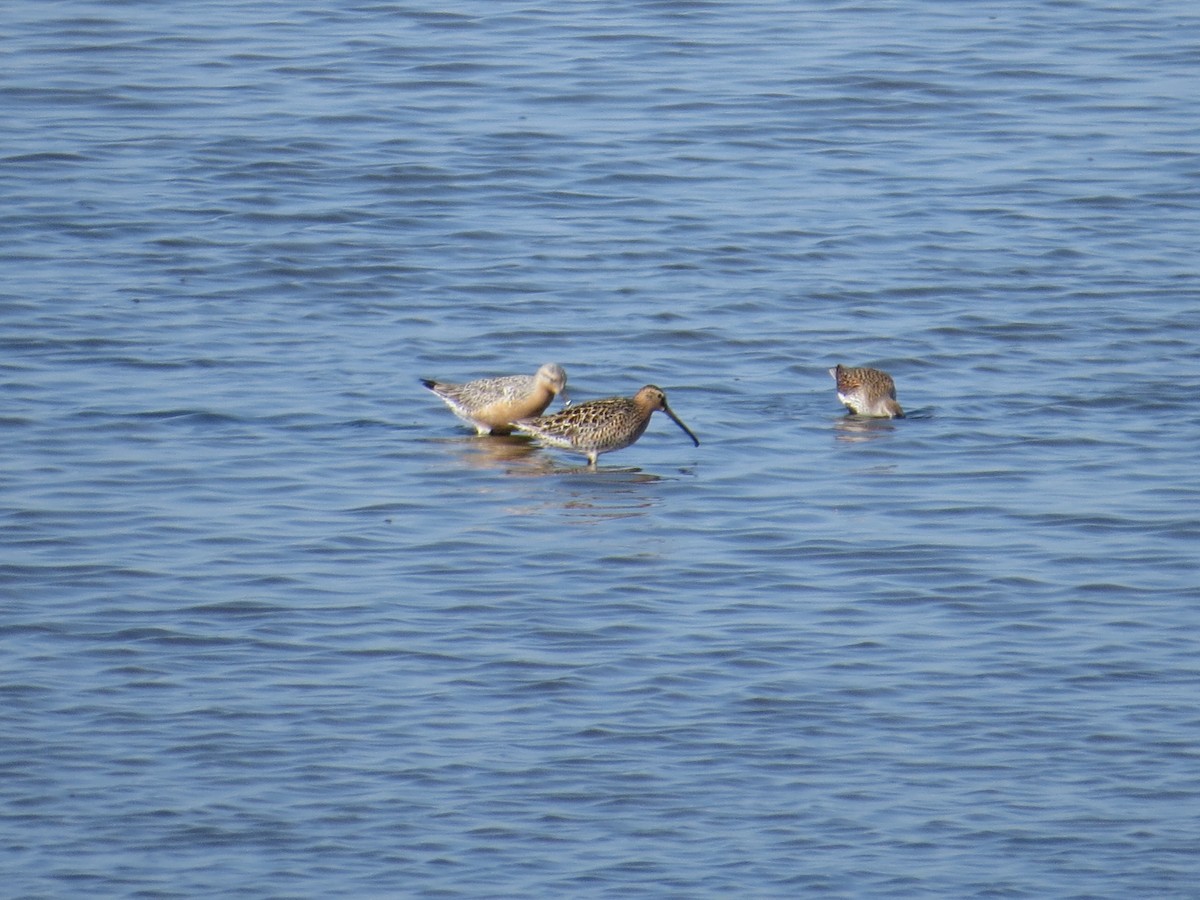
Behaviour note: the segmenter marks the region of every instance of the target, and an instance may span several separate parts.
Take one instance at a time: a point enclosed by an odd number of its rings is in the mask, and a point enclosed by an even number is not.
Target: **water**
[[[454,6],[94,3],[9,2],[0,101],[1,414],[6,449],[0,484],[1,855],[7,896],[829,897],[1188,897],[1200,877],[1200,587],[1198,547],[1200,136],[1194,4],[1008,3],[459,3]],[[416,380],[530,372],[549,360],[566,366],[576,401],[661,384],[701,447],[659,415],[639,443],[584,472],[577,457],[468,433]],[[908,420],[876,423],[843,418],[826,369],[835,363],[878,365],[895,375]]]

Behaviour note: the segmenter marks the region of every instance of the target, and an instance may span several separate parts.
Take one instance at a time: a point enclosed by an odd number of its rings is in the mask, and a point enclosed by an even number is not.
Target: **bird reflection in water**
[[[474,468],[500,469],[511,475],[527,475],[550,474],[544,457],[537,452],[537,447],[529,438],[522,436],[505,436],[494,435],[457,438],[450,441],[456,448],[461,461]]]
[[[601,479],[608,487],[603,489],[595,477],[582,478],[567,491],[567,498],[556,504],[569,520],[589,522],[639,517],[662,502],[658,495],[644,491],[644,485],[661,481],[660,477],[635,470],[611,473],[619,477]]]
[[[545,498],[532,512],[549,509],[558,509],[567,521],[584,524],[643,516],[649,510],[661,504],[661,495],[648,487],[664,481],[663,477],[634,468],[605,468],[598,471],[586,464],[575,466],[555,466],[555,473],[563,477],[556,480],[554,496]]]
[[[891,419],[877,418],[867,418],[852,414],[847,415],[835,420],[836,440],[850,442],[863,442],[878,439],[889,435],[896,430],[896,426]]]
[[[932,419],[935,415],[933,406],[909,411],[902,420],[886,418],[872,418],[850,413],[836,419],[834,425],[837,440],[849,442],[864,442],[890,436],[901,427],[906,427],[898,423]]]
[[[490,435],[458,438],[445,442],[453,446],[460,461],[471,468],[489,469],[513,477],[524,478],[554,476],[555,487],[551,495],[527,496],[521,504],[510,509],[516,515],[537,515],[556,510],[568,521],[582,523],[637,517],[662,502],[656,492],[647,492],[646,487],[666,480],[661,476],[633,467],[603,467],[596,471],[587,464],[569,464],[548,454],[529,437]]]

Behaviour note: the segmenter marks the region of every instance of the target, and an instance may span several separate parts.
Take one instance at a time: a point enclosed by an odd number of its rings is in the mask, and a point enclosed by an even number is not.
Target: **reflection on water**
[[[837,440],[855,442],[874,440],[890,434],[908,422],[932,419],[934,415],[934,407],[927,407],[907,411],[904,419],[871,418],[849,413],[834,422]]]
[[[509,509],[513,514],[534,515],[550,510],[561,511],[571,521],[599,521],[640,516],[661,503],[661,498],[646,489],[665,480],[662,476],[633,467],[600,466],[593,470],[585,463],[573,463],[544,450],[533,440],[524,436],[477,436],[473,435],[441,441],[451,447],[459,459],[469,467],[489,469],[506,476],[527,477],[557,476],[551,483],[552,496],[525,497],[530,501]]]
[[[835,421],[836,439],[840,441],[859,442],[874,440],[885,436],[896,430],[896,420],[889,419],[865,417],[853,414],[849,414]]]
[[[496,435],[473,436],[449,439],[445,443],[452,445],[461,461],[473,468],[499,469],[510,475],[528,475],[549,474],[545,456],[536,452],[538,448],[530,438],[516,435],[504,436]]]
[[[661,497],[649,488],[664,480],[660,476],[633,468],[600,468],[592,470],[585,466],[554,466],[554,473],[564,476],[555,482],[557,489],[553,498],[545,499],[539,506],[539,510],[554,508],[562,511],[568,521],[586,523],[643,516],[649,510],[661,504]]]
[[[646,476],[634,481],[625,480],[623,489],[610,481],[611,490],[591,490],[571,489],[564,500],[558,505],[569,521],[594,522],[639,517],[662,502],[660,497],[636,488],[647,483],[660,480],[653,476]]]

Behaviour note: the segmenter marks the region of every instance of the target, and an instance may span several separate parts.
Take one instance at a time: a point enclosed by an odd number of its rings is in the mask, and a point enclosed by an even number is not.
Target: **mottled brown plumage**
[[[565,391],[567,378],[565,371],[559,364],[549,363],[542,366],[535,375],[514,375],[482,379],[456,385],[422,378],[421,383],[443,400],[456,416],[475,427],[479,434],[509,434],[512,430],[511,422],[520,418],[539,415],[547,408],[555,396]]]
[[[838,399],[855,414],[873,417],[904,418],[903,411],[896,399],[896,389],[892,378],[886,373],[878,369],[863,367],[845,367],[840,364],[828,370],[836,382]]]
[[[643,434],[654,412],[661,409],[699,446],[698,439],[668,406],[665,394],[657,385],[643,386],[633,398],[618,397],[589,401],[572,406],[552,415],[522,418],[512,422],[516,430],[533,435],[547,445],[585,455],[594,468],[598,455],[630,446]]]

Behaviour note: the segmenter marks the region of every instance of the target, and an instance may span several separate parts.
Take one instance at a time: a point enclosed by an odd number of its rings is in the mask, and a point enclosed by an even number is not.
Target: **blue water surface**
[[[16,0],[8,4],[0,85],[0,524],[0,859],[6,897],[1194,897],[1200,878],[1200,476],[1200,102],[1200,12],[1192,2],[608,2],[307,5]],[[575,402],[661,385],[700,447],[658,415],[636,446],[586,462],[522,438],[476,437],[417,382],[532,372],[550,360],[566,367]],[[837,362],[887,369],[910,416],[896,421],[845,417],[826,370]]]

